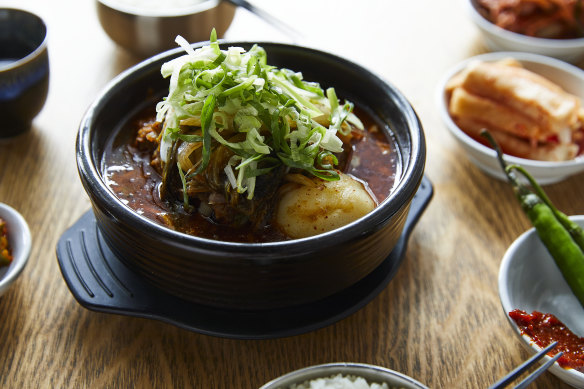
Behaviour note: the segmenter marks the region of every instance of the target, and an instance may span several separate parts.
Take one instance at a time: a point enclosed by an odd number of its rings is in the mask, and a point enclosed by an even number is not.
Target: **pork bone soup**
[[[221,50],[214,38],[209,45],[195,50],[179,37],[178,41],[187,53],[164,64],[161,69],[162,75],[171,79],[168,95],[135,115],[108,142],[102,165],[106,183],[119,199],[139,214],[169,228],[198,237],[233,242],[268,242],[302,238],[319,234],[345,225],[367,214],[391,193],[401,168],[397,144],[386,124],[380,122],[364,107],[354,108],[353,102],[341,102],[332,87],[324,90],[316,83],[303,80],[302,74],[268,65],[265,50],[256,45],[247,51],[237,47]]]

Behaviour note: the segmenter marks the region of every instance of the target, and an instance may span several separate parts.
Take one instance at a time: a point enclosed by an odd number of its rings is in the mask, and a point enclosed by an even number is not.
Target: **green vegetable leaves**
[[[248,51],[234,46],[222,51],[213,30],[209,45],[194,50],[182,37],[177,37],[177,42],[187,53],[162,65],[160,74],[170,78],[168,96],[157,105],[157,120],[165,122],[160,148],[163,162],[167,162],[169,152],[175,142],[202,142],[202,155],[193,172],[180,172],[184,184],[189,177],[200,174],[207,168],[215,145],[220,144],[228,148],[235,154],[224,169],[231,185],[240,193],[247,192],[248,198],[252,198],[257,176],[267,173],[278,165],[301,169],[326,180],[337,180],[339,174],[333,169],[337,161],[333,154],[342,151],[342,140],[336,135],[349,130],[343,124],[347,122],[360,124],[352,113],[353,105],[347,102],[340,106],[334,89],[330,88],[324,93],[317,83],[303,81],[301,73],[267,65],[267,56],[264,49],[255,45]]]
[[[205,170],[208,164],[210,159],[211,147],[211,134],[210,129],[213,118],[213,114],[216,103],[216,99],[214,95],[210,94],[206,98],[201,114],[201,127],[202,131],[203,151],[203,162],[198,166],[196,170],[193,174],[196,175],[200,173]]]

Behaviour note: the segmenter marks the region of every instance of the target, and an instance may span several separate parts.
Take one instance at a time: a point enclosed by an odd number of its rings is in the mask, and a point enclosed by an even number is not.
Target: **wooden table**
[[[157,321],[88,311],[76,302],[62,278],[55,255],[56,243],[63,232],[91,207],[76,172],[74,143],[80,118],[101,88],[121,71],[141,60],[116,47],[100,28],[92,1],[62,0],[5,0],[3,5],[31,10],[43,17],[48,25],[51,76],[48,101],[28,134],[0,143],[0,201],[18,209],[30,223],[33,237],[32,257],[22,276],[0,300],[0,386],[4,388],[44,387],[255,388],[286,372],[315,364],[342,361],[376,364],[407,374],[433,388],[485,388],[529,356],[508,324],[498,298],[497,275],[502,255],[515,238],[530,227],[506,184],[486,176],[471,164],[442,124],[435,103],[436,86],[446,70],[459,61],[485,51],[481,38],[459,1],[326,1],[298,0],[293,2],[253,0],[257,4],[306,33],[302,43],[340,54],[368,67],[400,88],[414,106],[423,122],[428,146],[426,174],[434,185],[435,195],[411,237],[405,260],[392,282],[367,306],[335,324],[303,335],[271,340],[232,340],[198,334]],[[289,41],[287,37],[246,11],[238,10],[226,37],[230,39],[276,40]],[[568,214],[584,214],[584,176],[580,175],[546,188],[553,201]],[[535,388],[568,387],[548,372],[531,387]]]

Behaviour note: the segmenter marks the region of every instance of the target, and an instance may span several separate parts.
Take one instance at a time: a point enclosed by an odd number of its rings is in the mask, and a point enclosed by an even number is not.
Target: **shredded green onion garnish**
[[[348,131],[348,126],[342,126],[345,121],[362,129],[362,125],[353,113],[353,103],[339,104],[334,88],[329,88],[325,93],[317,83],[304,81],[300,73],[267,65],[267,57],[264,49],[255,45],[248,51],[238,47],[220,48],[214,29],[210,38],[210,44],[195,50],[181,36],[175,40],[187,53],[163,64],[161,70],[163,77],[170,78],[168,95],[157,106],[157,121],[164,121],[164,130],[160,146],[160,155],[165,163],[174,142],[202,142],[202,160],[194,172],[189,172],[187,177],[181,169],[180,174],[186,192],[185,180],[190,176],[200,174],[208,167],[213,140],[225,146],[235,154],[224,169],[230,184],[239,193],[247,193],[247,198],[253,198],[256,177],[267,173],[275,167],[283,164],[291,168],[302,169],[325,180],[339,180],[338,173],[333,169],[338,160],[332,153],[342,152],[342,142],[336,133]],[[235,140],[224,138],[225,131],[244,134]],[[184,130],[198,122],[200,136]]]

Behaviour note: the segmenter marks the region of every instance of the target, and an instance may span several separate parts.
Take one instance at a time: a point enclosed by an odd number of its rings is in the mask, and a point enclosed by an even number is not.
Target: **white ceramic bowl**
[[[407,389],[428,389],[426,386],[407,376],[389,369],[374,365],[355,363],[330,363],[319,365],[311,366],[288,373],[265,384],[259,389],[287,389],[294,384],[300,384],[307,381],[328,377],[340,374],[344,376],[358,376],[367,380],[369,384],[376,383],[380,384],[386,382],[390,388],[397,387]]]
[[[0,218],[6,221],[9,244],[12,250],[13,260],[9,266],[0,267],[0,296],[2,296],[21,273],[29,259],[31,247],[31,236],[29,228],[24,218],[14,209],[7,205],[0,203]]]
[[[459,128],[452,119],[448,111],[448,104],[445,87],[449,79],[461,71],[472,61],[476,60],[489,61],[495,61],[512,57],[522,63],[525,68],[541,75],[556,83],[568,92],[580,97],[584,103],[584,70],[556,59],[535,54],[519,52],[498,52],[484,54],[469,58],[454,66],[445,76],[439,84],[437,90],[437,104],[441,117],[447,128],[467,153],[469,159],[482,170],[488,174],[502,180],[506,179],[504,173],[499,164],[494,150],[476,141]],[[531,160],[505,155],[506,163],[521,165],[542,185],[558,182],[570,176],[584,171],[584,155],[570,161],[552,162]]]
[[[468,12],[472,20],[481,32],[488,48],[494,51],[516,51],[529,52],[542,55],[554,57],[568,62],[577,63],[584,60],[584,38],[570,39],[550,39],[531,37],[506,30],[494,24],[483,17],[478,11],[476,7],[476,0],[464,0]]]
[[[526,347],[534,353],[540,350],[538,346],[531,343],[528,337],[522,336],[516,323],[509,317],[508,313],[515,309],[520,309],[530,313],[534,311],[553,314],[578,336],[584,336],[584,309],[570,289],[556,265],[553,259],[541,242],[533,227],[515,240],[504,255],[499,269],[499,294],[504,312],[513,329],[521,338]],[[556,363],[549,369],[552,373],[567,383],[575,387],[584,388],[584,374],[572,369],[564,369]],[[584,215],[570,217],[580,225],[584,227]]]

